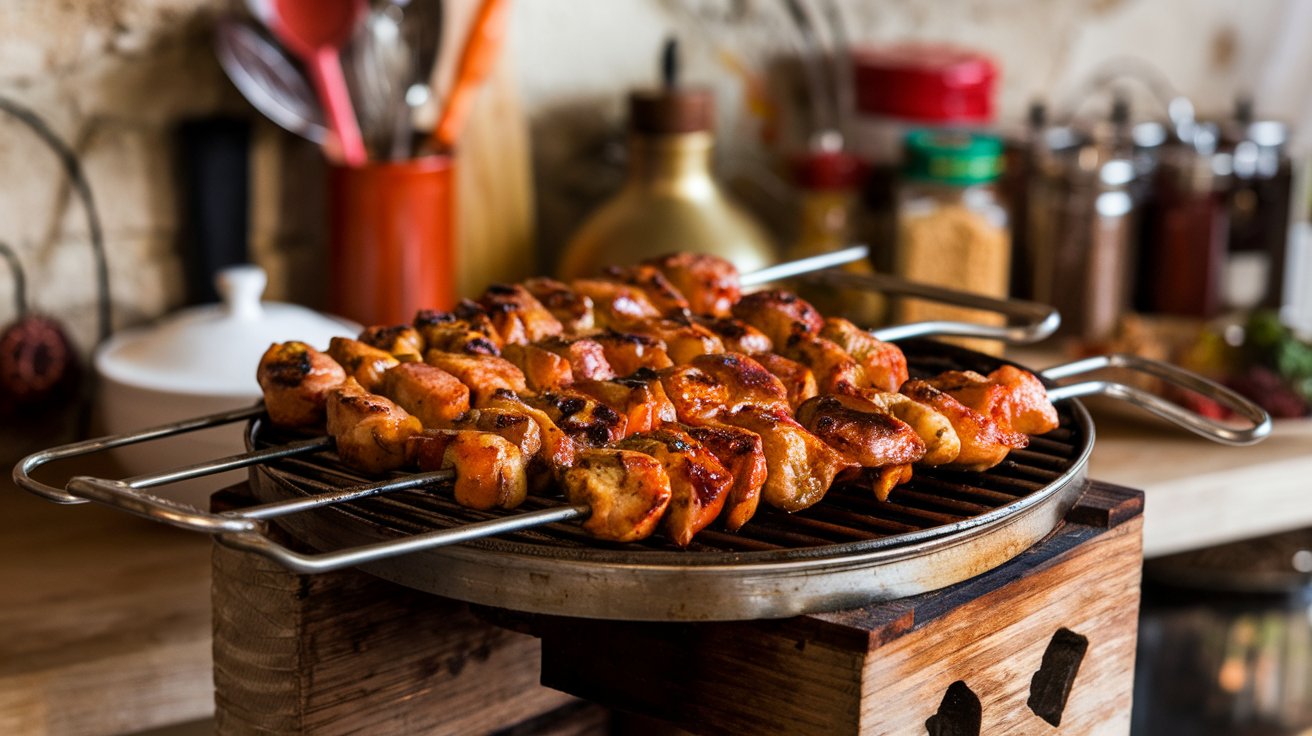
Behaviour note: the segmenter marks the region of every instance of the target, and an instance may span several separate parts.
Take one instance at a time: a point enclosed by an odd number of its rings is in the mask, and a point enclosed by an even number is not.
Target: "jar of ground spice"
[[[1000,174],[1003,149],[1001,139],[988,134],[918,130],[906,135],[902,184],[899,188],[897,211],[898,233],[894,256],[894,272],[907,279],[995,297],[1004,297],[1008,294],[1011,250],[1007,210],[995,187]],[[905,298],[895,307],[894,316],[901,322],[949,320],[1001,325],[1003,317],[993,313]],[[1002,346],[994,341],[961,340],[959,344],[996,355]]]

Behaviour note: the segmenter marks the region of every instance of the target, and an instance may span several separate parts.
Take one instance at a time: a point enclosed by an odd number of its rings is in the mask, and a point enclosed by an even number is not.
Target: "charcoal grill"
[[[763,507],[739,533],[703,530],[688,549],[675,549],[659,537],[633,544],[607,545],[587,537],[573,521],[589,513],[558,498],[534,497],[514,511],[482,512],[460,507],[442,492],[451,475],[445,471],[367,478],[345,468],[333,453],[331,439],[294,434],[268,425],[259,406],[127,435],[64,446],[25,458],[14,470],[16,484],[62,504],[95,501],[173,525],[216,535],[220,543],[261,554],[302,573],[356,566],[395,583],[461,600],[530,612],[600,619],[709,621],[784,617],[809,612],[844,609],[939,589],[1000,566],[1054,530],[1088,484],[1087,469],[1095,435],[1091,417],[1076,397],[1098,394],[1122,398],[1215,441],[1247,445],[1270,433],[1270,419],[1260,408],[1227,389],[1172,366],[1129,356],[1104,356],[1040,372],[1059,411],[1060,425],[985,473],[922,468],[882,504],[860,489],[837,486],[816,506],[794,515]],[[121,480],[75,476],[62,491],[34,480],[30,473],[49,461],[237,421],[247,421],[247,453],[181,469]],[[1029,327],[936,324],[900,328],[886,338],[928,333],[1029,339],[1053,326],[1049,310],[942,291],[879,278],[827,271],[811,275],[839,287],[876,288],[1032,317]],[[257,507],[212,514],[155,495],[148,490],[172,482],[247,467]],[[1204,418],[1150,393],[1112,380],[1061,381],[1105,368],[1134,369],[1219,400],[1249,423],[1241,428]],[[966,369],[988,372],[1007,361],[924,339],[901,342],[914,375]],[[281,528],[318,552],[295,551],[269,537],[266,524],[276,517]]]

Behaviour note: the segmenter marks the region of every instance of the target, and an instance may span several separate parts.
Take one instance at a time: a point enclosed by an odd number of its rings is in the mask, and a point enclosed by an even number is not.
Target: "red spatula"
[[[367,156],[358,121],[353,109],[340,60],[340,51],[349,40],[368,7],[367,0],[260,0],[251,4],[259,9],[262,20],[289,51],[303,60],[326,110],[328,125],[338,140],[343,161],[350,166],[364,164]]]

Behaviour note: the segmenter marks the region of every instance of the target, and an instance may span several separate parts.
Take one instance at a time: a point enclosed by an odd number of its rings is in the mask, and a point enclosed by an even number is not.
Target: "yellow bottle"
[[[743,209],[731,201],[713,175],[711,165],[713,145],[713,97],[708,89],[667,87],[655,92],[634,92],[630,97],[630,155],[627,181],[620,192],[591,215],[565,248],[557,271],[563,279],[595,275],[605,266],[630,264],[675,251],[701,252],[725,257],[745,273],[776,262],[776,250],[768,235]]]

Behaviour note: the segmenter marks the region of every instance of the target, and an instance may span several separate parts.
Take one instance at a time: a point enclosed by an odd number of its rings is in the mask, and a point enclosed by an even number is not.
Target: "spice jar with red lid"
[[[947,44],[910,43],[884,47],[853,50],[852,59],[857,113],[850,138],[852,150],[870,166],[862,197],[863,218],[859,234],[872,245],[876,267],[885,271],[891,264],[890,244],[894,237],[895,192],[906,134],[915,129],[978,131],[991,127],[995,117],[994,96],[998,72],[993,59],[980,52]]]

